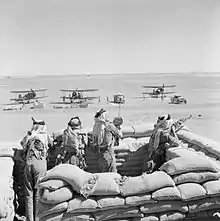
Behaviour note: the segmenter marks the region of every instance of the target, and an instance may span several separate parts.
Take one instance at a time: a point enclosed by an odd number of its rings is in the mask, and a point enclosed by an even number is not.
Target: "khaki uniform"
[[[25,199],[25,205],[26,221],[36,221],[37,207],[39,196],[35,187],[40,175],[45,172],[47,171],[47,160],[46,162],[48,143],[50,142],[49,139],[48,135],[45,133],[41,133],[39,134],[35,134],[30,136],[24,147],[25,147],[26,155],[25,160],[26,162],[24,174]]]
[[[81,168],[82,169],[84,169],[85,165],[84,159],[82,155],[84,155],[82,153],[86,144],[85,138],[84,135],[81,130],[72,130],[69,126],[65,131],[64,129],[63,138],[63,144],[62,157],[63,155],[62,163],[67,163],[75,165]]]
[[[149,158],[146,162],[144,162],[143,168],[143,172],[150,173],[151,173],[160,169],[159,168],[166,162],[166,154],[167,144],[171,146],[177,146],[178,140],[169,133],[167,132],[162,131],[161,130],[159,139],[160,139],[158,148],[154,150],[153,149],[152,147],[153,143],[152,144],[154,137],[151,137],[149,144],[150,145],[148,154],[149,154],[150,157]]]
[[[104,133],[103,143],[102,141],[101,145],[96,145],[98,144],[94,143],[97,147],[98,149],[99,155],[97,160],[100,171],[101,172],[117,172],[116,163],[116,161],[113,147],[115,146],[116,139],[121,136],[121,134],[119,130],[115,127],[113,123],[107,123]]]

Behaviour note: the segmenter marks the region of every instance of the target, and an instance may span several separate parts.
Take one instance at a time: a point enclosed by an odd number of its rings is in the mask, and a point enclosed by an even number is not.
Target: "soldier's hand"
[[[121,117],[115,117],[113,121],[113,124],[116,126],[121,126],[123,123],[123,118]]]

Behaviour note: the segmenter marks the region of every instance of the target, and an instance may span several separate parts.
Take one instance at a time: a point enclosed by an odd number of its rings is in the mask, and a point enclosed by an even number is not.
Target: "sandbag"
[[[116,160],[122,158],[122,159],[126,159],[131,153],[129,151],[127,152],[117,152],[119,153],[115,154]]]
[[[95,221],[95,220],[92,214],[90,213],[78,213],[80,214],[74,213],[75,214],[64,213],[62,219],[62,221]]]
[[[136,206],[146,204],[157,203],[157,201],[152,199],[152,197],[150,193],[148,194],[142,194],[134,196],[129,196],[125,198],[125,204],[131,206]]]
[[[119,158],[121,159],[116,159],[116,164],[120,164],[118,163],[122,164],[127,161],[124,159]]]
[[[123,197],[119,196],[109,196],[105,197],[101,196],[102,197],[97,197],[97,202],[98,208],[104,210],[112,209],[116,208],[115,209],[128,207],[128,205],[125,205],[125,199]]]
[[[40,218],[39,221],[61,221],[64,213],[63,212],[59,212],[59,213],[47,215]]]
[[[195,151],[193,151],[187,147],[187,148],[184,147],[182,143],[181,145],[182,146],[174,147],[167,149],[166,153],[166,157],[167,161],[168,161],[175,158],[182,157],[188,158],[195,157],[199,156],[197,152]]]
[[[185,203],[181,201],[159,201],[158,203],[154,204],[147,204],[140,206],[140,211],[145,214],[156,213],[171,211],[179,211],[184,213],[188,212],[188,208],[186,204],[187,203]]]
[[[95,220],[92,215],[92,214],[89,213],[85,214],[71,214],[64,212],[60,212],[62,213],[53,214],[42,217],[39,221],[68,221],[72,220],[70,221],[95,221]]]
[[[78,193],[80,193],[85,196],[88,196],[87,191],[90,191],[93,187],[96,181],[97,177],[98,176],[84,171],[82,170],[78,167],[74,165],[68,164],[60,164],[58,165],[52,169],[46,172],[46,174],[39,179],[39,183],[44,182],[48,180],[55,179],[60,179],[66,181],[70,186],[71,184],[72,189]]]
[[[205,189],[207,193],[207,195],[212,196],[219,196],[220,194],[220,180],[215,180],[213,181],[209,181],[204,183],[203,186]]]
[[[186,184],[182,184],[178,185],[178,188],[181,194],[181,197],[183,201],[189,201],[201,199],[206,197],[206,191],[200,184],[194,183],[184,183]]]
[[[40,218],[51,214],[55,214],[57,213],[66,211],[68,207],[68,203],[66,202],[61,203],[56,205],[50,204],[45,204],[39,201],[37,207],[38,211],[37,212],[37,216]]]
[[[87,198],[87,199],[82,196],[78,195],[76,195],[73,199],[69,201],[67,211],[67,213],[83,213],[92,212],[97,210],[97,205],[98,207],[96,200],[92,197]]]
[[[63,187],[54,191],[52,191],[48,189],[43,189],[39,191],[40,199],[40,201],[46,204],[58,204],[63,202],[68,201],[73,198],[74,194],[70,186],[65,186],[67,187]]]
[[[188,202],[189,213],[196,213],[198,212],[211,210],[216,209],[220,209],[220,197],[215,197],[209,198],[211,197],[207,197],[207,198],[199,200]]]
[[[213,154],[218,158],[220,157],[219,144],[216,142],[210,139],[202,137],[202,136],[197,135],[190,132],[184,131],[180,131],[178,134],[179,137],[184,140],[198,146],[202,149],[204,149]]]
[[[191,220],[192,219],[200,220],[209,219],[211,218],[208,212],[209,211],[201,211],[197,213],[188,213],[186,216],[186,218]]]
[[[0,149],[0,158],[5,157],[9,157],[13,158],[14,156],[14,151],[12,149],[8,150],[9,149],[6,150],[2,149],[4,150]]]
[[[37,185],[39,190],[43,189],[56,190],[63,187],[68,186],[68,183],[63,180],[57,179],[51,179],[49,180],[48,180],[44,182],[42,182]]]
[[[132,207],[128,208],[125,208],[115,209],[100,211],[94,212],[93,215],[94,216],[96,221],[101,221],[113,219],[117,219],[133,217],[143,217],[143,215],[139,210],[137,207]]]
[[[202,157],[197,156],[195,159],[195,157],[189,158],[181,157],[175,158],[163,164],[160,168],[161,171],[165,171],[167,174],[172,175],[182,174],[183,173],[197,171],[202,171],[218,172],[217,165],[212,161]]]
[[[124,180],[121,185],[121,193],[123,196],[136,195],[138,194],[151,192],[164,187],[170,187],[175,186],[174,182],[173,181],[169,175],[162,171],[155,171],[154,173],[150,174],[144,174],[140,176],[134,177],[129,177]]]
[[[159,218],[157,214],[150,214],[146,215],[142,218],[133,218],[132,221],[159,221]]]
[[[183,220],[186,216],[186,214],[179,212],[173,211],[171,212],[159,214],[159,217],[160,221],[170,221]]]
[[[4,198],[0,198],[0,220],[2,218],[6,218],[7,214],[7,210],[6,203],[3,199]]]
[[[98,173],[94,174],[97,178],[95,183],[89,194],[94,196],[97,195],[118,195],[120,192],[119,184],[121,177],[121,175],[117,173],[109,172],[105,172],[107,173]]]
[[[152,195],[152,199],[160,201],[163,200],[181,200],[181,195],[179,189],[176,187],[166,187],[161,189],[160,189],[153,192]]]
[[[218,172],[187,172],[189,173],[185,173],[174,176],[173,179],[176,185],[186,183],[203,183],[207,181],[216,180],[220,178],[220,173]]]

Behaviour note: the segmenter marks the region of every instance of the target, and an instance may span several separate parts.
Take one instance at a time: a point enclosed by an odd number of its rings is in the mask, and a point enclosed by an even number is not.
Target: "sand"
[[[22,90],[32,88],[48,88],[47,96],[44,100],[46,108],[37,110],[25,109],[21,111],[3,112],[4,104],[2,107],[0,118],[1,125],[0,130],[0,142],[11,142],[21,140],[25,133],[31,126],[31,117],[45,120],[48,126],[50,132],[56,131],[66,127],[67,123],[71,117],[76,115],[81,118],[85,128],[91,128],[93,124],[93,117],[96,111],[103,107],[108,110],[111,118],[118,115],[118,105],[110,104],[106,101],[107,96],[111,99],[115,93],[122,92],[126,97],[126,102],[121,109],[121,115],[123,116],[125,125],[130,125],[143,124],[147,122],[155,122],[158,115],[168,113],[175,119],[193,114],[193,118],[185,124],[195,133],[214,140],[220,143],[220,138],[219,134],[220,128],[220,117],[219,113],[220,107],[220,74],[190,74],[178,73],[176,74],[134,74],[78,76],[42,76],[27,78],[0,78],[0,103],[3,104],[12,102],[8,99],[15,97],[8,92],[11,90]],[[61,100],[62,93],[58,89],[67,89],[83,88],[99,88],[98,92],[87,94],[90,96],[100,96],[101,102],[96,101],[87,108],[77,108],[61,110],[53,109],[49,102]],[[134,97],[142,96],[141,92],[148,91],[140,86],[145,85],[161,85],[176,84],[176,88],[172,89],[176,93],[182,95],[187,99],[187,105],[175,105],[169,104],[169,98],[162,100],[158,99],[135,99]]]

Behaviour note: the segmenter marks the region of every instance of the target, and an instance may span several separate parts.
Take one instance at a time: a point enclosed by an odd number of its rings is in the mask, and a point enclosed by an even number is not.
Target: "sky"
[[[220,0],[0,0],[0,76],[36,75],[63,74],[84,74],[137,73],[204,72],[220,72]]]

